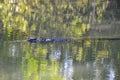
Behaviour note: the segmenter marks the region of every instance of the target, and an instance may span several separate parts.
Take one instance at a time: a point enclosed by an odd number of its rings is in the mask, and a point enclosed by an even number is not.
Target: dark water
[[[7,41],[0,42],[0,80],[120,80],[120,41],[118,40],[110,40],[112,41],[104,40],[83,40],[81,41],[76,41],[78,42],[73,41],[69,42],[51,43],[37,43],[19,42],[13,41],[5,42]]]

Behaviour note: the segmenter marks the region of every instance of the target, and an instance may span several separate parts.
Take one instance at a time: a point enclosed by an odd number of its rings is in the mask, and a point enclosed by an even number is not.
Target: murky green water
[[[75,42],[76,41],[57,43],[38,43],[18,42],[14,41],[8,42],[4,42],[6,41],[0,42],[0,80],[119,80],[120,78],[120,41],[118,40],[109,41],[105,40],[103,41],[102,39],[101,41],[97,40],[81,40],[83,41]]]
[[[119,4],[115,3],[115,0],[1,0],[0,3],[0,80],[120,80],[120,40],[87,40],[63,42],[43,43],[31,43],[23,41],[20,41],[31,37],[36,38],[81,38],[81,36],[85,38],[91,37],[92,39],[96,38],[115,39],[119,39],[120,29],[119,24],[120,26],[120,18],[119,16],[120,10],[115,8],[119,7]]]

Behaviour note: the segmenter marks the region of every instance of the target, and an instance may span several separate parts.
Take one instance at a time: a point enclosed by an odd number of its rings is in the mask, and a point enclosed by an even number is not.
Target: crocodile
[[[57,42],[70,41],[73,39],[71,38],[38,38],[40,39],[36,38],[29,38],[25,41],[33,43],[41,42],[39,43],[46,42]]]

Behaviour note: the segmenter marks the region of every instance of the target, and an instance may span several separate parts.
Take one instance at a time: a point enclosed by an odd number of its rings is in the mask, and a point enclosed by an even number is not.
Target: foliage
[[[90,25],[92,20],[92,16],[95,16],[96,19],[94,20],[97,22],[101,22],[102,20],[102,13],[106,8],[108,6],[104,6],[108,3],[105,3],[101,4],[101,0],[96,0],[96,2],[91,1],[87,0],[77,0],[73,1],[69,0],[63,1],[65,0],[60,1],[54,0],[53,1],[49,0],[45,1],[41,0],[31,0],[33,1],[27,0],[16,1],[10,0],[12,1],[5,0],[4,1],[0,3],[1,8],[1,12],[0,14],[4,24],[4,31],[8,38],[9,39],[19,39],[25,36],[25,38],[28,37],[79,37],[86,33],[90,29]],[[96,14],[94,15],[92,15],[93,11],[92,9],[94,5],[95,8],[96,6]]]

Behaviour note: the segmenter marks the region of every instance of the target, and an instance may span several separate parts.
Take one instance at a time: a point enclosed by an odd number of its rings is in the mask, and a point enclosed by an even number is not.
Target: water
[[[0,80],[119,80],[120,78],[120,50],[119,45],[120,47],[120,41],[118,40],[92,40],[83,40],[81,41],[62,42],[52,43],[32,43],[24,42],[8,41],[4,41],[0,43]]]
[[[120,15],[119,4],[117,4],[115,0],[85,0],[47,0],[48,1],[42,0],[4,0],[0,2],[0,80],[120,80],[120,42],[119,38],[120,30]],[[68,38],[68,37],[76,39],[82,37],[86,40],[79,40],[66,42],[36,43],[32,43],[21,41],[30,38]],[[96,40],[99,38],[104,40]],[[89,36],[92,39],[88,39]],[[105,39],[110,39],[106,41]]]

